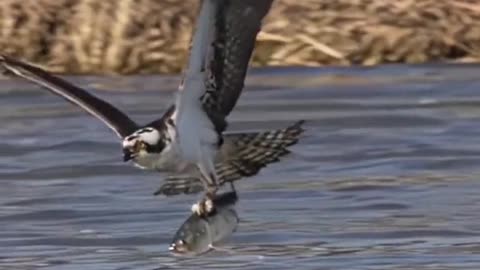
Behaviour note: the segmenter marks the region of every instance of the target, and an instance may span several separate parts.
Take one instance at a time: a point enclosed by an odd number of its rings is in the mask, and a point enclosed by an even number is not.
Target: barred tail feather
[[[300,136],[304,130],[302,126],[305,121],[301,120],[286,128],[257,133],[253,133],[239,134],[234,143],[233,151],[230,151],[230,158],[217,165],[217,173],[222,184],[226,182],[234,181],[243,177],[247,177],[255,175],[263,168],[272,163],[280,161],[280,157],[285,156],[291,152],[286,147],[296,144]]]
[[[272,163],[278,162],[282,156],[289,154],[290,152],[287,148],[297,143],[301,134],[304,132],[302,125],[305,121],[301,120],[286,128],[261,132],[230,134],[226,134],[222,154],[221,161],[215,164],[220,186],[227,182],[232,182],[242,178],[255,175],[263,168]],[[198,178],[190,177],[180,177],[169,177],[161,188],[154,193],[156,196],[160,194],[170,196],[180,194],[190,194],[197,193],[203,190],[203,186]]]
[[[158,195],[171,196],[182,194],[195,194],[200,192],[204,190],[204,186],[202,182],[201,182],[199,178],[184,176],[170,176],[165,179],[165,183],[157,190],[152,194],[156,196]]]

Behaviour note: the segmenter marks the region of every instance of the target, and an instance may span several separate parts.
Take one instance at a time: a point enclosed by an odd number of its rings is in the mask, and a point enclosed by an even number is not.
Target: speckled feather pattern
[[[233,109],[239,97],[244,86],[244,82],[248,67],[249,62],[254,48],[256,37],[261,27],[262,20],[270,9],[272,0],[244,0],[240,1],[226,0],[222,0],[216,16],[216,30],[212,46],[212,52],[207,67],[209,75],[209,79],[206,83],[207,90],[202,99],[205,109],[211,118],[216,124],[218,133],[224,131],[226,127],[225,118]]]
[[[272,163],[279,161],[281,157],[291,153],[287,148],[297,143],[304,130],[302,126],[305,121],[299,121],[287,128],[255,133],[234,134],[233,139],[229,144],[224,146],[230,148],[228,152],[229,158],[216,163],[216,168],[220,185],[246,177],[255,175],[263,168]],[[200,192],[204,189],[198,178],[192,177],[169,177],[158,191],[155,192],[156,195],[162,194],[168,196],[180,194],[191,194]]]

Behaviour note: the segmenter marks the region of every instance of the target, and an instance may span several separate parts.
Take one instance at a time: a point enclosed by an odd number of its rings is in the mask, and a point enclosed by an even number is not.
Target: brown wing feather
[[[217,127],[217,131],[223,131],[226,127],[225,119],[233,109],[243,89],[249,62],[254,48],[256,37],[261,27],[262,20],[268,12],[271,6],[273,0],[222,0],[218,3],[220,6],[217,13],[216,20],[212,54],[210,63],[208,63],[209,79],[206,83],[207,90],[203,97],[204,106],[207,112]]]

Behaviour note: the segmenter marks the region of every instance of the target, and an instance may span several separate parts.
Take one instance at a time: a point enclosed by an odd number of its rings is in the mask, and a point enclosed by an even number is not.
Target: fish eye
[[[178,240],[176,244],[179,245],[184,246],[182,245],[186,245],[186,241],[182,239],[181,239],[179,240]]]
[[[185,240],[181,239],[180,239],[171,244],[171,246],[169,248],[170,250],[182,253],[188,251],[188,249],[186,245],[187,244]]]

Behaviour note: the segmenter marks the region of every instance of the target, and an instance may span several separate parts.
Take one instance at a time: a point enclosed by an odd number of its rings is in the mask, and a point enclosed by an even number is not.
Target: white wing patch
[[[218,3],[212,3],[217,0],[203,0],[202,5],[198,19],[198,26],[194,34],[192,41],[192,45],[191,52],[189,60],[187,67],[187,74],[190,74],[200,72],[205,69],[205,64],[207,56],[208,51],[211,50],[212,41],[214,36],[215,30],[215,19],[218,7]]]
[[[203,73],[200,73],[195,76],[188,76],[185,78],[184,89],[178,93],[177,102],[176,106],[177,110],[174,116],[174,120],[176,128],[176,138],[182,157],[187,160],[198,165],[202,173],[213,174],[215,173],[213,161],[216,151],[216,146],[218,141],[218,137],[213,124],[204,110],[198,94],[203,89],[205,89]]]
[[[200,97],[206,92],[206,87],[205,83],[206,79],[205,66],[208,56],[211,51],[211,44],[215,28],[215,16],[218,3],[213,3],[213,0],[204,0],[202,6],[199,17],[198,28],[195,33],[193,38],[190,59],[183,82],[179,89],[176,99],[176,110],[173,116],[176,130],[176,139],[181,156],[188,161],[197,164],[205,179],[209,179],[216,176],[214,164],[214,158],[217,150],[218,134],[216,133],[214,125],[203,108],[203,104]]]

